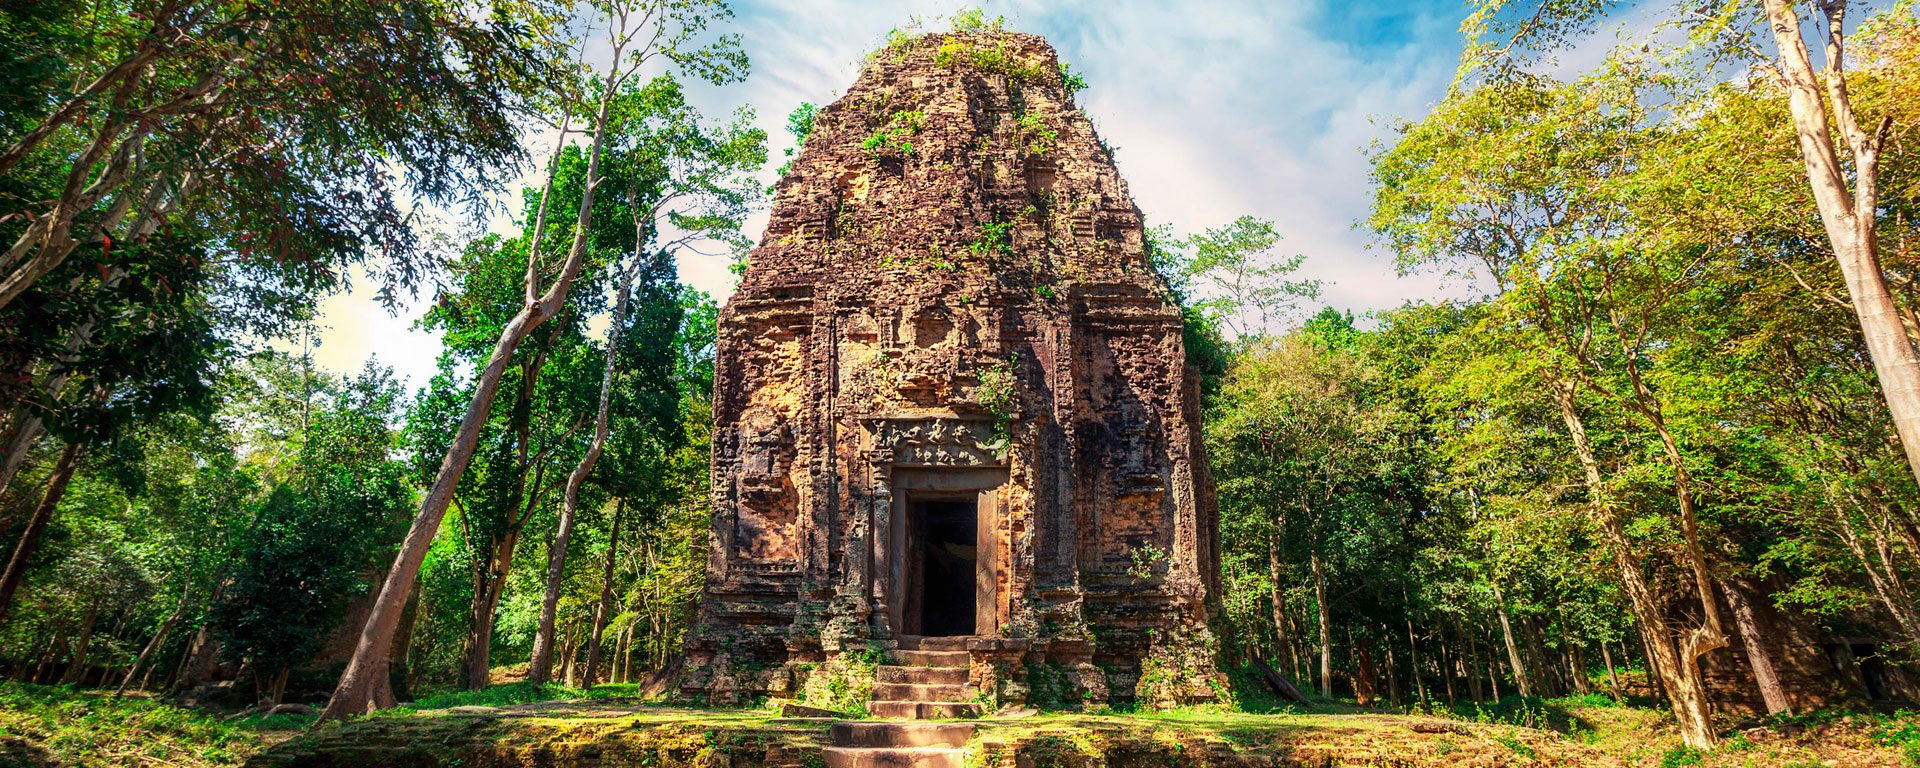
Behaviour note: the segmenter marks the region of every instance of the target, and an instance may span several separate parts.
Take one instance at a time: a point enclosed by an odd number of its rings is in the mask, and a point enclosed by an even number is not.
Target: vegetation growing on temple
[[[1385,126],[1368,150],[1360,235],[1401,274],[1444,279],[1443,292],[1392,306],[1351,306],[1284,223],[1231,210],[1214,221],[1148,221],[1121,178],[1165,180],[1103,141],[1090,116],[1114,121],[1099,47],[1076,40],[1070,68],[1045,41],[980,8],[887,33],[845,96],[743,107],[749,66],[779,70],[721,0],[102,1],[0,9],[0,547],[0,763],[266,765],[394,736],[493,761],[523,742],[561,753],[605,742],[669,766],[789,747],[809,766],[826,728],[782,713],[917,718],[1000,714],[958,746],[978,765],[1313,753],[1334,759],[1664,765],[1904,764],[1920,760],[1910,704],[1920,696],[1920,263],[1920,21],[1911,2],[1653,4],[1486,0],[1461,11],[1460,67],[1434,102]],[[407,384],[379,362],[333,371],[320,362],[342,294],[405,310],[438,352],[432,371]],[[688,285],[678,265],[730,254],[742,286],[733,306]],[[923,569],[962,561],[979,589],[932,595]],[[1272,190],[1208,195],[1209,168],[1180,166],[1183,195],[1249,201]],[[1118,67],[1181,67],[1164,51]],[[764,124],[792,140],[776,162]]]

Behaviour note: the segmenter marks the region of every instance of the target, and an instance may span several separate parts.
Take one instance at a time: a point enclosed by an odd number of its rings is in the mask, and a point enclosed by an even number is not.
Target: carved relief
[[[1054,77],[1010,82],[1006,75],[935,63],[939,37],[910,42],[876,58],[841,100],[824,108],[778,192],[769,228],[724,312],[715,382],[714,547],[697,630],[687,640],[690,692],[770,693],[772,685],[738,670],[792,671],[836,651],[928,628],[910,619],[901,595],[915,589],[914,553],[949,551],[925,545],[925,504],[945,505],[976,491],[975,524],[976,569],[975,629],[1023,644],[972,660],[977,670],[1028,659],[1089,671],[1095,656],[1123,667],[1147,658],[1155,641],[1205,623],[1215,536],[1204,473],[1183,465],[1200,438],[1180,340],[1180,316],[1147,266],[1137,211],[1096,132]],[[910,153],[877,159],[864,146],[879,121],[909,109],[924,114]],[[1050,74],[1055,55],[1038,37],[992,31],[990,46]],[[1014,105],[1059,133],[1040,154],[1011,111]],[[1110,691],[1097,670],[1075,685],[1090,704],[1103,701]],[[995,378],[994,397],[982,398],[981,372],[1010,362],[1019,375]],[[699,673],[725,652],[736,675]],[[1136,553],[1161,552],[1147,577],[1135,565]]]
[[[792,435],[784,417],[768,408],[751,409],[741,417],[737,471],[738,508],[733,537],[733,552],[736,557],[751,562],[787,561],[797,557],[794,530],[797,514],[792,498],[789,470],[792,446]]]
[[[872,419],[873,443],[878,450],[889,451],[894,465],[900,467],[950,467],[959,468],[1004,466],[1006,460],[989,446],[993,428],[984,421],[947,418]]]

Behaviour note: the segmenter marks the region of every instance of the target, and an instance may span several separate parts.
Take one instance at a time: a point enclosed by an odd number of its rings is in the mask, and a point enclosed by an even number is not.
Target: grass
[[[1139,756],[1138,768],[1182,768],[1228,755],[1294,755],[1310,764],[1499,765],[1521,760],[1536,766],[1631,765],[1640,768],[1803,768],[1832,765],[1920,766],[1920,712],[1821,711],[1774,718],[1736,732],[1710,753],[1686,749],[1661,711],[1596,695],[1547,699],[1510,697],[1486,704],[1402,712],[1361,709],[1341,700],[1289,705],[1262,699],[1237,687],[1234,702],[1157,711],[1044,712],[1030,718],[981,721],[973,751],[987,757],[1052,762]],[[198,768],[301,765],[330,756],[359,755],[371,762],[340,765],[392,765],[409,750],[462,755],[478,764],[515,750],[536,749],[585,759],[602,748],[662,768],[698,765],[727,754],[750,762],[774,751],[804,762],[817,754],[827,723],[786,719],[771,709],[705,709],[644,704],[634,685],[604,685],[590,690],[516,683],[431,696],[370,718],[302,734],[314,718],[290,716],[233,719],[141,698],[116,699],[103,692],[0,682],[0,766],[83,766],[159,765]],[[532,705],[509,713],[451,711],[462,706],[506,707]],[[1415,731],[1416,723],[1454,722],[1450,729]]]
[[[573,688],[562,685],[520,682],[491,686],[479,691],[456,691],[425,697],[386,712],[402,716],[416,711],[447,709],[460,706],[483,706],[498,707],[558,700],[591,700],[636,697],[640,685],[631,683],[598,685],[590,689]]]
[[[198,768],[236,765],[312,724],[313,716],[253,716],[229,721],[210,713],[139,698],[114,698],[108,693],[0,681],[0,764],[13,765],[111,766],[158,765]]]

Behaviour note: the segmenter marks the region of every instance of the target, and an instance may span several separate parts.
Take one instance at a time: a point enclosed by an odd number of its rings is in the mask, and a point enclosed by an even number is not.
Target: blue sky
[[[1080,103],[1117,154],[1119,165],[1147,219],[1190,232],[1226,223],[1245,213],[1273,220],[1285,236],[1281,251],[1307,254],[1306,274],[1326,281],[1325,303],[1361,312],[1454,291],[1431,276],[1396,277],[1389,256],[1369,249],[1367,235],[1353,225],[1367,213],[1367,146],[1387,135],[1394,119],[1418,119],[1441,97],[1461,46],[1456,26],[1468,10],[1464,2],[1370,2],[1262,0],[999,0],[984,4],[989,15],[1005,15],[1009,27],[1046,36],[1090,85]],[[921,19],[925,29],[945,29],[945,17],[968,3],[930,0],[750,0],[736,3],[731,29],[742,34],[754,68],[746,83],[694,90],[695,100],[713,117],[750,104],[773,139],[774,158],[791,142],[781,127],[788,111],[803,101],[829,103],[854,80],[864,54],[879,45],[889,30]],[[335,371],[351,372],[373,357],[418,387],[431,375],[439,344],[432,336],[410,330],[415,311],[389,317],[358,291],[330,298],[323,306],[318,362]],[[680,260],[683,280],[723,298],[733,287],[722,257],[688,256]],[[482,224],[455,221],[456,239]],[[748,233],[757,237],[765,214],[750,220]]]

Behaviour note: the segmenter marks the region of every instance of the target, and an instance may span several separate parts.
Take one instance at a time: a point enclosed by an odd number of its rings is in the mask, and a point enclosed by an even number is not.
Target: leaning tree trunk
[[[596,684],[602,655],[602,639],[607,624],[610,618],[614,595],[614,577],[620,538],[622,519],[624,515],[624,498],[616,501],[615,515],[612,523],[608,548],[603,567],[601,591],[594,613],[592,626],[588,639],[588,656],[581,686],[589,689]]]
[[[114,697],[122,697],[131,682],[148,663],[152,655],[162,644],[174,626],[184,615],[190,603],[193,583],[189,582],[184,586],[181,598],[175,609],[165,618],[151,639],[143,648],[115,691]]]
[[[532,651],[528,674],[529,683],[542,684],[550,678],[554,627],[567,549],[577,513],[579,492],[602,454],[607,438],[611,387],[616,374],[620,339],[635,277],[646,260],[639,250],[645,244],[636,238],[635,262],[624,273],[618,290],[603,358],[603,370],[599,390],[593,434],[587,450],[567,480],[561,513],[555,535],[550,547],[549,563],[541,612]]]
[[[103,596],[91,602],[83,620],[80,633],[74,644],[67,669],[59,681],[63,684],[74,685],[84,681],[91,656],[92,641],[101,603],[105,600]]]
[[[1737,631],[1741,637],[1755,682],[1769,715],[1775,715],[1790,711],[1791,707],[1777,673],[1765,634],[1761,629],[1753,601],[1740,584],[1727,584],[1724,589],[1731,607]]]
[[[584,261],[594,193],[600,179],[599,168],[604,131],[618,78],[610,74],[596,114],[585,180],[570,249],[549,289],[538,294],[539,267],[538,244],[545,218],[544,202],[529,244],[529,264],[526,277],[527,303],[504,327],[488,361],[476,378],[475,390],[434,481],[395,558],[364,625],[353,654],[320,719],[321,723],[396,705],[388,673],[391,646],[412,585],[470,460],[514,352],[534,329],[560,312]]]
[[[1532,684],[1527,668],[1521,656],[1511,624],[1510,616],[1505,604],[1503,593],[1496,581],[1494,585],[1497,611],[1509,665],[1513,668],[1516,687],[1520,696],[1527,697],[1532,695]]]
[[[1583,421],[1575,407],[1573,389],[1563,381],[1548,382],[1584,475],[1590,513],[1596,518],[1621,575],[1621,584],[1629,599],[1629,606],[1647,648],[1650,674],[1660,681],[1686,744],[1698,749],[1711,749],[1717,741],[1699,660],[1704,653],[1725,645],[1725,638],[1713,629],[1701,627],[1676,642],[1669,632],[1666,610],[1654,597],[1650,584],[1635,558],[1635,551],[1618,516],[1606,502],[1599,465]]]
[[[1858,321],[1911,472],[1920,479],[1920,355],[1906,332],[1877,253],[1878,174],[1882,148],[1892,125],[1888,116],[1870,133],[1863,129],[1855,115],[1844,77],[1844,1],[1821,0],[1829,31],[1825,71],[1816,75],[1802,32],[1800,16],[1791,0],[1762,0],[1768,22],[1780,52],[1776,74],[1787,92],[1792,122],[1808,181],[1824,228],[1848,288]],[[1848,146],[1851,163],[1843,162],[1831,129],[1837,126]],[[1832,108],[1832,122],[1821,93],[1822,79]],[[1849,165],[1854,184],[1849,185]]]
[[[24,573],[38,546],[39,539],[57,507],[74,472],[82,449],[76,440],[65,447],[53,470],[46,490],[31,516],[0,579],[0,618],[4,618],[10,608],[13,597],[24,578]]]

